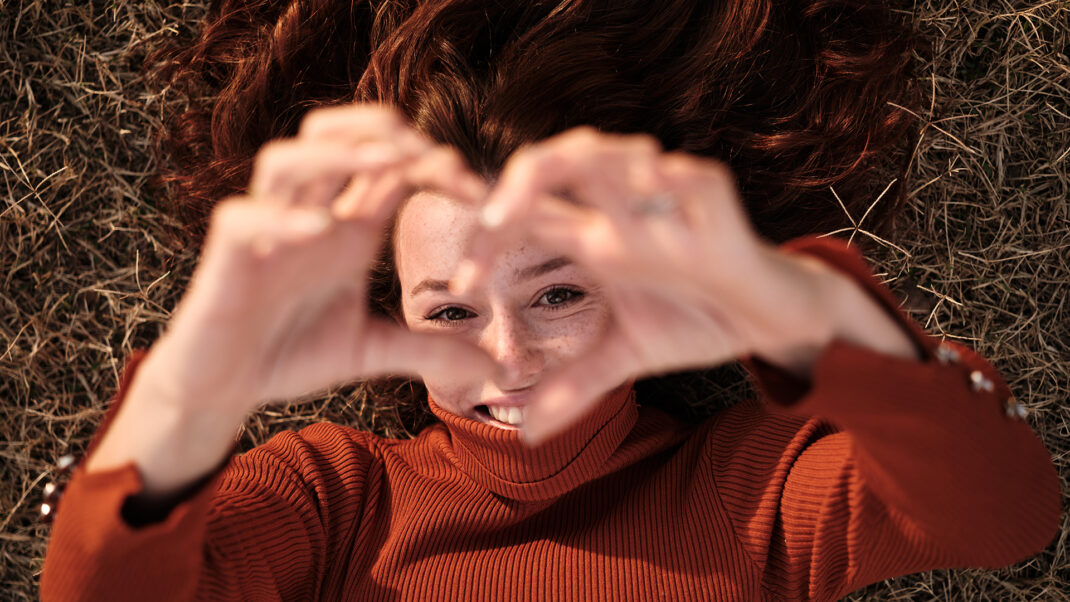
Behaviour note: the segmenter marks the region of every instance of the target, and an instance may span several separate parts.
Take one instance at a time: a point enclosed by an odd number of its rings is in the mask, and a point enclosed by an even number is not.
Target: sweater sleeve
[[[142,490],[141,476],[134,464],[88,474],[82,467],[75,470],[57,509],[41,578],[42,600],[72,600],[318,599],[332,543],[327,535],[331,528],[341,533],[357,512],[371,454],[362,433],[326,424],[278,434],[259,448],[232,458],[159,517],[145,518],[131,512],[130,498]],[[129,359],[109,417],[121,403],[144,352],[139,350]],[[324,459],[323,438],[328,438],[343,466]],[[107,417],[99,432],[107,428]]]
[[[892,292],[876,280],[858,252],[840,241],[807,237],[784,244],[785,250],[812,254],[848,274],[889,312],[917,344],[922,361],[892,357],[835,338],[814,365],[812,380],[805,382],[753,355],[742,362],[755,379],[762,403],[741,404],[725,414],[711,448],[719,494],[744,548],[761,572],[764,589],[786,599],[834,600],[871,583],[896,576],[938,568],[1003,567],[1042,551],[1057,532],[1061,504],[1058,476],[1045,446],[1018,413],[1007,384],[989,363],[965,345],[937,341],[900,310]]]

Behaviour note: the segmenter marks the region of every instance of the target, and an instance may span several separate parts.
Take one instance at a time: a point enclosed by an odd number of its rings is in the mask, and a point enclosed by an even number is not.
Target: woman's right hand
[[[225,199],[215,209],[197,268],[162,337],[152,347],[132,381],[120,412],[90,459],[88,470],[101,470],[134,461],[141,471],[146,492],[170,492],[215,468],[229,450],[236,427],[248,413],[264,403],[290,399],[334,385],[382,375],[427,375],[460,369],[492,375],[495,364],[480,348],[447,336],[411,333],[403,326],[369,316],[366,276],[382,245],[385,228],[400,203],[417,189],[431,189],[478,204],[487,185],[469,170],[455,149],[437,146],[409,128],[397,112],[373,104],[315,109],[303,120],[297,137],[265,144],[256,156],[248,195]]]

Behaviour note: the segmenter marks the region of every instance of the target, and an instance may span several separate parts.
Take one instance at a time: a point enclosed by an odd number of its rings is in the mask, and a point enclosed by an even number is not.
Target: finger
[[[628,260],[630,249],[636,242],[634,237],[626,238],[621,233],[604,213],[588,207],[584,207],[556,199],[545,199],[536,204],[527,220],[527,235],[535,243],[546,248],[556,250],[569,257],[601,280],[614,279],[621,275],[622,269],[626,271],[635,267]]]
[[[332,207],[332,213],[340,219],[351,219],[357,217],[367,217],[378,223],[384,222],[392,216],[402,202],[418,190],[431,190],[470,204],[477,204],[484,198],[488,185],[469,168],[467,163],[457,150],[444,144],[433,148],[407,162],[380,173],[367,176],[364,182],[357,182],[353,188],[343,193]]]
[[[331,203],[331,212],[334,218],[339,220],[360,219],[364,217],[366,212],[363,207],[364,201],[380,178],[382,174],[374,173],[365,173],[354,175]]]
[[[658,178],[653,160],[660,151],[660,145],[650,136],[618,136],[601,134],[592,128],[575,129],[517,152],[508,162],[499,181],[489,196],[481,214],[481,221],[488,235],[475,238],[451,285],[451,291],[460,294],[482,282],[495,258],[505,246],[523,234],[533,208],[547,198],[563,192],[582,205],[594,206],[603,211],[622,229],[622,234],[627,236],[631,227],[622,199],[632,195],[633,188],[641,191],[656,185]]]
[[[410,162],[382,172],[362,174],[338,202],[345,205],[340,212],[335,205],[330,209],[257,203],[247,199],[240,208],[242,214],[230,220],[232,244],[252,251],[254,257],[265,260],[285,250],[289,258],[275,267],[281,271],[288,270],[287,265],[305,262],[320,269],[349,266],[363,269],[372,259],[381,242],[382,228],[403,200],[419,189],[430,189],[476,204],[486,190],[486,184],[469,170],[466,163],[456,150],[444,146],[435,148]],[[302,282],[317,274],[316,269],[295,272],[292,277]],[[343,278],[346,274],[340,273],[332,277]],[[351,258],[347,261],[338,261],[339,257]],[[344,219],[335,219],[341,212]],[[336,254],[330,257],[332,248]]]
[[[352,143],[359,143],[371,141],[392,141],[400,147],[413,154],[423,152],[432,146],[431,141],[410,127],[404,115],[392,107],[385,105],[369,103],[360,103],[314,109],[303,118],[297,137],[312,140],[340,140]]]
[[[333,220],[324,208],[290,207],[262,203],[245,197],[229,199],[217,207],[213,214],[204,256],[210,259],[204,267],[209,281],[216,280],[231,287],[255,286],[256,295],[282,303],[296,302],[314,291],[332,290],[345,283],[361,280],[382,246],[384,233],[382,225],[367,219],[344,221]]]
[[[658,175],[653,161],[661,151],[660,144],[652,136],[603,134],[590,127],[579,127],[523,149],[510,158],[495,189],[487,200],[482,216],[485,227],[493,229],[509,221],[521,220],[539,195],[565,190],[575,193],[578,201],[594,204],[609,213],[621,210],[621,198],[615,194],[636,186],[648,188],[657,185]]]
[[[430,189],[452,197],[456,200],[475,205],[483,202],[488,192],[488,185],[483,179],[473,172],[467,161],[455,147],[448,145],[438,145],[430,149],[405,166],[405,176],[410,185],[418,189]]]
[[[262,203],[248,196],[235,196],[222,201],[213,209],[205,247],[221,247],[227,253],[255,251],[287,241],[298,242],[321,234],[331,227],[330,217],[322,208],[290,207]]]
[[[458,369],[477,378],[493,378],[496,365],[486,353],[474,345],[447,335],[412,333],[387,321],[367,318],[365,287],[356,285],[336,290],[317,301],[315,297],[306,297],[300,307],[276,314],[278,319],[263,329],[269,333],[288,333],[286,340],[276,340],[273,345],[279,350],[273,357],[265,358],[263,386],[259,399],[264,402],[291,398],[321,390],[325,387],[383,376],[439,377],[456,376]]]
[[[392,143],[370,143],[358,146],[328,142],[318,142],[312,145],[306,141],[284,140],[269,143],[257,154],[248,193],[255,198],[270,199],[281,204],[292,205],[303,201],[298,193],[307,185],[327,181],[328,185],[319,184],[320,188],[333,189],[336,193],[355,173],[380,171],[396,165],[410,157],[409,153]],[[324,204],[324,198],[315,198],[320,205]]]
[[[753,231],[734,176],[730,168],[722,162],[681,152],[664,153],[659,160],[659,169],[669,189],[682,201],[680,208],[696,231],[712,234],[716,231],[718,238],[733,233],[743,236],[753,236]]]
[[[497,365],[489,355],[477,346],[450,335],[412,332],[381,320],[371,320],[363,334],[360,346],[354,358],[351,373],[366,377],[402,375],[434,379],[455,379],[459,371],[472,378],[493,378],[497,371]]]
[[[562,432],[593,409],[600,400],[601,396],[627,380],[638,368],[637,359],[628,342],[619,329],[613,328],[604,339],[580,359],[547,376],[543,384],[539,385],[533,400],[527,408],[521,436],[528,445],[535,446]]]
[[[495,260],[505,249],[514,244],[519,239],[523,239],[529,236],[528,224],[520,221],[511,221],[494,229],[482,229],[470,240],[465,251],[464,259],[460,262],[454,275],[449,281],[449,291],[456,295],[462,295],[473,288],[481,285],[485,280]]]
[[[690,241],[694,237],[681,220],[660,216],[647,220],[639,220],[625,226],[609,218],[604,212],[588,207],[583,207],[555,199],[545,199],[536,204],[526,220],[527,236],[534,242],[544,247],[558,250],[584,267],[603,282],[632,283],[640,282],[649,285],[662,285],[672,281],[672,277],[694,261]]]

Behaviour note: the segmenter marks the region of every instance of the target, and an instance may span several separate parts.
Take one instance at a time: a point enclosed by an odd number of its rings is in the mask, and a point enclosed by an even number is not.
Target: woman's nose
[[[482,347],[504,367],[503,373],[496,384],[501,390],[514,390],[529,387],[536,383],[544,367],[544,355],[538,340],[523,321],[512,315],[498,315],[493,318],[484,332]]]

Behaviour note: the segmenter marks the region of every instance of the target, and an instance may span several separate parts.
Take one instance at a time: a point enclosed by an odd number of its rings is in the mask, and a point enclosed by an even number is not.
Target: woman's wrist
[[[187,486],[217,468],[232,448],[236,431],[244,418],[228,411],[229,404],[181,398],[182,393],[167,384],[166,366],[154,362],[152,354],[162,350],[154,348],[136,374],[117,414],[98,445],[87,460],[86,468],[90,473],[118,468],[132,462],[138,468],[143,484],[142,493],[147,496],[166,496]]]
[[[820,261],[807,258],[823,265],[827,273],[827,288],[834,312],[832,318],[832,338],[838,338],[859,346],[890,356],[921,361],[917,346],[909,333],[870,292],[852,278]]]
[[[876,299],[857,282],[822,260],[805,255],[780,253],[780,258],[794,265],[802,279],[811,281],[813,286],[801,286],[798,290],[809,291],[812,298],[804,304],[815,308],[815,313],[802,330],[805,334],[804,338],[791,345],[772,352],[759,352],[763,359],[801,378],[811,379],[814,365],[825,349],[836,338],[859,346],[892,356],[911,359],[919,359],[915,344],[908,334]]]

